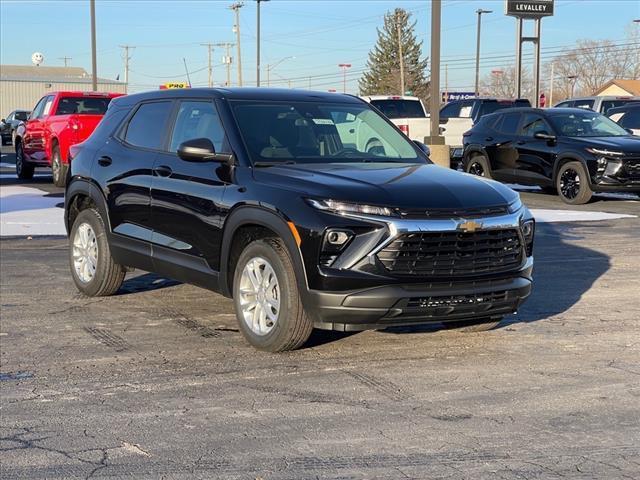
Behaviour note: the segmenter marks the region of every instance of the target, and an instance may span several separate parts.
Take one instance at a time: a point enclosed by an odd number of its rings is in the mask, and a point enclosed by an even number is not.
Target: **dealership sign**
[[[179,89],[190,88],[189,84],[185,82],[170,82],[162,85],[160,85],[160,89]]]
[[[539,18],[546,16],[552,16],[554,13],[554,0],[505,0],[505,15],[523,18],[528,18],[532,19]]]
[[[447,102],[457,100],[463,100],[473,98],[475,98],[475,92],[455,92],[449,91],[447,92],[442,92],[442,101],[446,103]]]

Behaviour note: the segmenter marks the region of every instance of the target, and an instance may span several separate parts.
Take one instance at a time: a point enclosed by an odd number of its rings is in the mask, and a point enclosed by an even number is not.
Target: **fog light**
[[[330,245],[337,246],[341,246],[345,244],[349,240],[350,236],[349,234],[343,231],[329,231],[327,235],[327,241]]]

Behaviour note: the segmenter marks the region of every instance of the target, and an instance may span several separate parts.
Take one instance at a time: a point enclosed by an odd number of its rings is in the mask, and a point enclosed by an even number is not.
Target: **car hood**
[[[571,139],[577,143],[582,145],[586,148],[590,147],[623,152],[627,154],[635,155],[640,154],[640,137],[631,135],[626,136],[612,137],[575,137]]]
[[[505,206],[517,200],[518,194],[506,186],[494,181],[430,164],[385,163],[345,164],[300,164],[255,168],[254,177],[258,182],[282,189],[298,192],[302,196],[314,197],[401,208],[452,209],[480,208],[494,206]]]

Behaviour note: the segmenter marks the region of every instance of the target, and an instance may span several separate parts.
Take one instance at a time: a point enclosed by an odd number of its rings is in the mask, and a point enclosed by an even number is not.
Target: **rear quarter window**
[[[497,123],[495,128],[502,133],[511,135],[515,135],[516,133],[520,118],[520,113],[505,113]]]
[[[416,100],[390,99],[386,99],[384,100],[372,100],[371,104],[383,113],[388,119],[403,118],[422,118],[427,117],[420,101]]]

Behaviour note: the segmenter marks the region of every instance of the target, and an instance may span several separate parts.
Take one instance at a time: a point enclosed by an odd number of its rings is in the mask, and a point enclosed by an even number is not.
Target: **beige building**
[[[595,96],[640,96],[640,80],[622,79],[615,79],[608,82],[595,92],[594,93]]]
[[[50,92],[59,91],[90,91],[92,87],[91,77],[83,68],[77,67],[0,65],[0,116],[4,117],[14,110],[19,109],[31,110],[42,96]],[[126,93],[126,84],[118,81],[98,78],[98,91]]]

